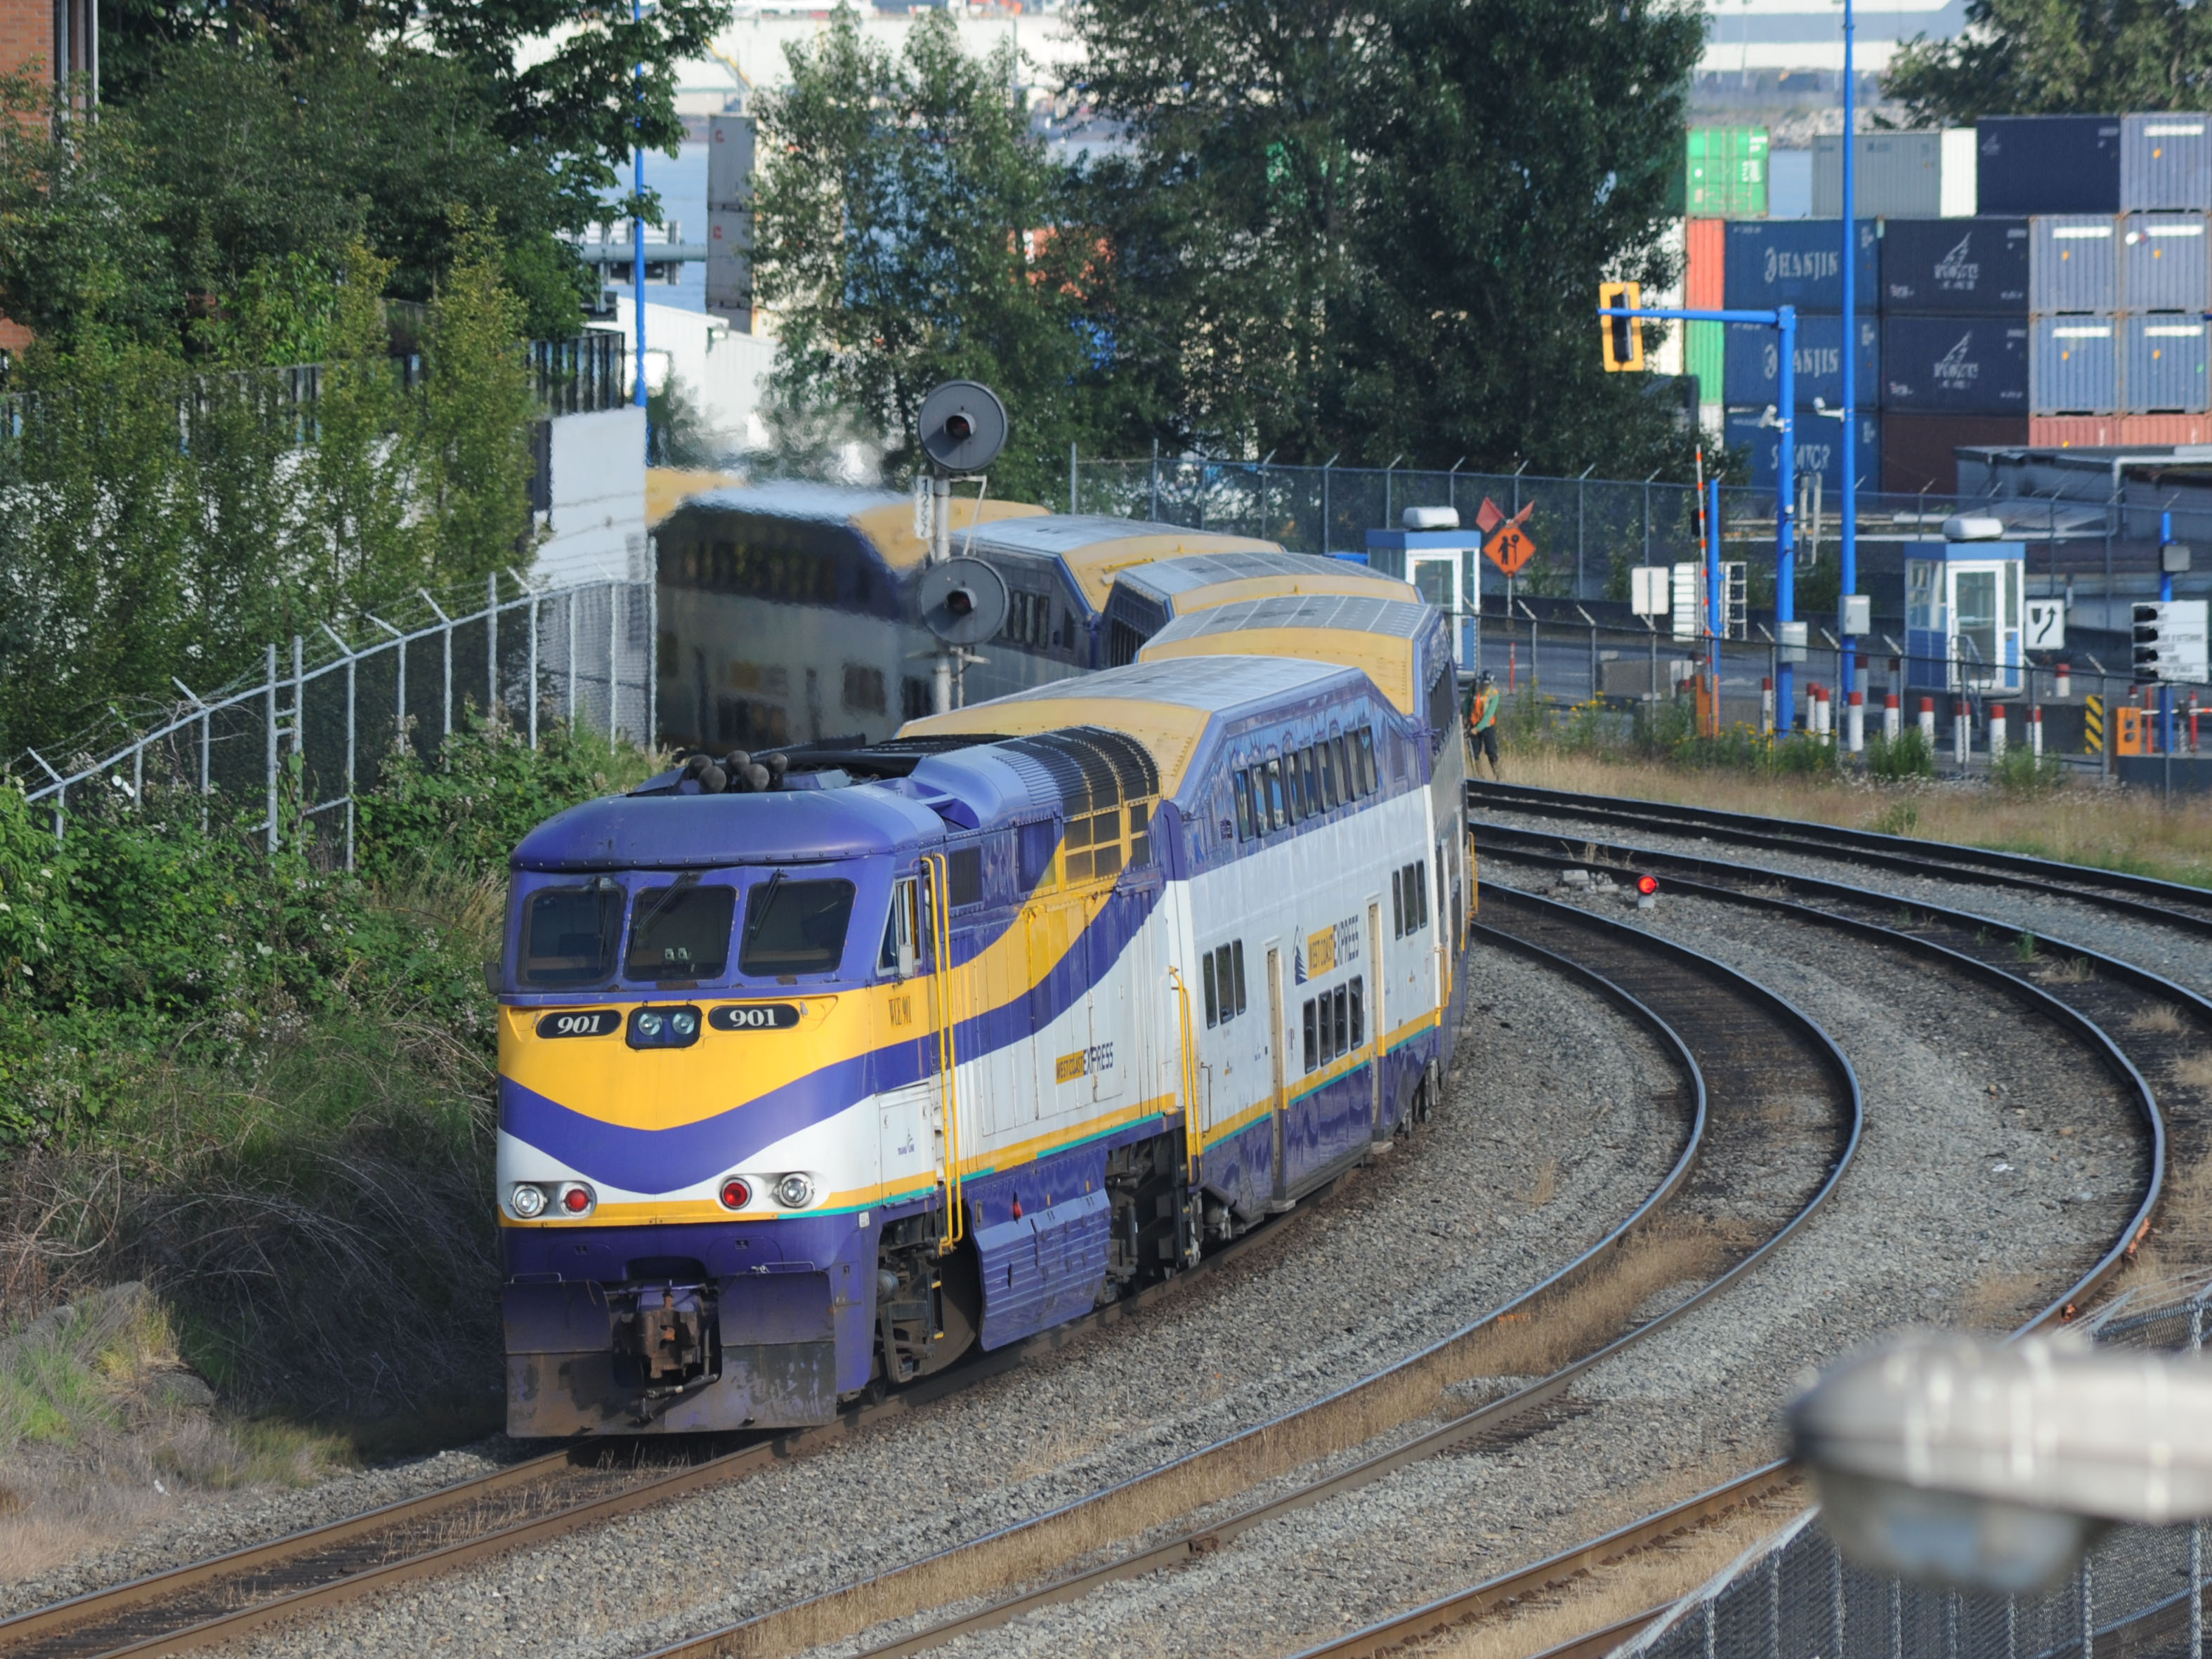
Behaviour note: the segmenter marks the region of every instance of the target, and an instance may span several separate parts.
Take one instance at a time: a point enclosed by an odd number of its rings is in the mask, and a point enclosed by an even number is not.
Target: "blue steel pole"
[[[1840,533],[1840,592],[1846,596],[1856,592],[1856,489],[1858,474],[1856,409],[1856,283],[1854,0],[1844,0],[1843,38],[1844,55],[1842,171],[1843,261],[1841,273],[1844,348],[1840,362],[1843,440],[1839,452],[1844,459]],[[1843,638],[1838,680],[1845,703],[1855,687],[1855,641],[1848,635]]]
[[[1796,313],[1793,307],[1784,306],[1777,308],[1776,319],[1779,335],[1778,368],[1778,418],[1780,425],[1777,460],[1777,496],[1776,599],[1778,623],[1794,621],[1794,505],[1796,451],[1794,428]],[[1777,688],[1778,726],[1785,732],[1794,728],[1793,668],[1786,658],[1778,665]]]
[[[633,404],[641,408],[647,406],[644,231],[641,206],[645,186],[643,158],[644,64],[637,62],[634,76],[637,92],[637,109],[633,150],[633,191],[636,200],[633,214],[633,271],[635,360]],[[632,0],[633,24],[642,23],[642,0]],[[650,431],[647,439],[648,459],[650,455]]]

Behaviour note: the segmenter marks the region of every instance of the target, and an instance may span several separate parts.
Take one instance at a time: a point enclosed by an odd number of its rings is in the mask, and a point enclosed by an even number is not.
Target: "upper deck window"
[[[527,985],[553,988],[599,984],[611,975],[621,931],[624,895],[619,884],[604,879],[585,885],[543,889],[531,896],[522,925],[519,980]]]
[[[737,894],[729,885],[686,886],[680,884],[639,890],[633,901],[630,938],[624,962],[624,976],[635,980],[704,980],[720,977],[726,969]]]
[[[778,874],[752,889],[740,956],[740,970],[750,977],[830,972],[840,966],[854,897],[854,883],[840,879],[790,880]]]

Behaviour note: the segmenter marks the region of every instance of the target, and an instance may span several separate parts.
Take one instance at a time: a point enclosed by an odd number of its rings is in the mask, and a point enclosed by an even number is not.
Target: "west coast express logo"
[[[1078,1080],[1087,1075],[1097,1075],[1112,1070],[1115,1064],[1114,1043],[1108,1042],[1058,1057],[1055,1061],[1055,1083],[1064,1084]]]
[[[1302,983],[1359,960],[1359,924],[1357,917],[1342,920],[1310,935],[1302,946],[1294,951],[1294,982]]]

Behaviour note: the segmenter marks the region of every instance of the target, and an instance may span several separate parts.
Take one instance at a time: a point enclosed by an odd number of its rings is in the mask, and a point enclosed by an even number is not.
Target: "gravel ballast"
[[[1596,995],[1517,957],[1487,959],[1471,999],[1456,1081],[1430,1126],[1241,1258],[1177,1297],[912,1415],[891,1419],[813,1456],[452,1577],[400,1587],[314,1620],[245,1638],[238,1648],[258,1655],[446,1652],[629,1655],[829,1589],[1031,1516],[1320,1396],[1429,1344],[1547,1276],[1632,1212],[1662,1177],[1681,1147],[1674,1068],[1655,1042]]]
[[[1867,1103],[1868,1128],[1850,1174],[1809,1226],[1732,1291],[1579,1382],[1556,1418],[1511,1443],[1429,1460],[1358,1492],[1260,1526],[1218,1553],[947,1646],[948,1656],[1066,1651],[1127,1656],[1189,1651],[1189,1632],[1203,1629],[1208,1648],[1256,1655],[1286,1653],[1534,1560],[1770,1461],[1781,1452],[1780,1412],[1807,1370],[1899,1323],[2007,1325],[2030,1316],[2100,1255],[2131,1214],[2144,1167],[2130,1105],[2069,1039],[1994,993],[1819,927],[1713,902],[1670,896],[1646,913],[1606,896],[1577,901],[1663,933],[1767,985],[1820,1020],[1854,1062]],[[1485,878],[1550,891],[1550,877],[1492,854]]]

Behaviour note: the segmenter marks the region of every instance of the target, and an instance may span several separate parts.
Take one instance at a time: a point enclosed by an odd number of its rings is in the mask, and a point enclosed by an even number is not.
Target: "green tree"
[[[447,581],[477,581],[514,561],[528,526],[529,426],[536,410],[520,341],[524,307],[504,282],[499,245],[489,222],[463,226],[457,258],[432,302],[421,435],[423,504],[435,524],[440,575]]]
[[[963,54],[948,13],[919,12],[900,57],[866,40],[851,9],[841,7],[814,45],[787,48],[792,84],[760,98],[763,153],[771,159],[757,187],[756,276],[761,303],[775,314],[780,346],[770,392],[793,428],[823,425],[841,411],[888,434],[892,467],[911,468],[919,454],[913,422],[923,396],[941,380],[969,377],[991,385],[1008,403],[1015,428],[1006,456],[994,468],[994,490],[1033,497],[1063,477],[1068,442],[1088,437],[1097,390],[1084,304],[1098,258],[1097,234],[1081,218],[1066,173],[1048,159],[1012,88],[1017,65],[1006,47],[980,59]]]
[[[2212,12],[2189,0],[1966,0],[1965,29],[1948,41],[1919,36],[1899,49],[1884,77],[1885,94],[1905,105],[1914,127],[1968,124],[1989,115],[2203,109],[2212,93]]]
[[[1091,172],[1115,254],[1101,325],[1113,339],[1115,382],[1133,406],[1176,411],[1165,438],[1317,463],[1333,453],[1378,464],[1395,454],[1427,465],[1534,463],[1547,470],[1662,465],[1683,457],[1670,414],[1644,397],[1642,377],[1602,375],[1591,307],[1601,277],[1662,281],[1671,275],[1657,240],[1703,27],[1694,11],[1645,0],[1588,9],[1544,0],[1297,0],[1167,8],[1139,0],[1090,0],[1077,15],[1089,55],[1073,88],[1133,128],[1135,153]]]

